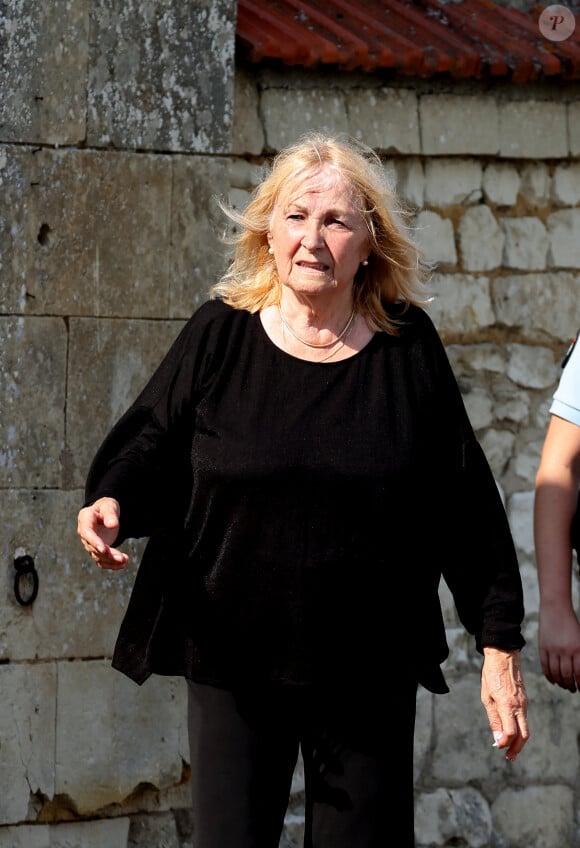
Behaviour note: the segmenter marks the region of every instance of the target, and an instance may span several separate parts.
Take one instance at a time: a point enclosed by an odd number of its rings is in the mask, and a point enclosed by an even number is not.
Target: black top
[[[121,539],[150,536],[117,642],[113,665],[140,683],[152,673],[175,674],[225,687],[250,680],[298,684],[330,684],[342,679],[369,685],[395,673],[411,676],[434,691],[448,691],[438,666],[449,654],[437,591],[442,572],[452,592],[462,621],[478,645],[521,648],[522,590],[514,547],[496,484],[470,425],[442,343],[427,313],[413,306],[404,313],[402,334],[377,333],[360,353],[337,363],[313,363],[288,355],[270,341],[258,316],[213,300],[202,305],[187,324],[147,386],[101,446],[87,479],[86,503],[109,494],[121,504]]]

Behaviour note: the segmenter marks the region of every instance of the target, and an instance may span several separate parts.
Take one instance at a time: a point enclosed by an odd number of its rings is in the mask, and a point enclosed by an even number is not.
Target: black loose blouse
[[[226,687],[250,681],[321,685],[347,681],[370,687],[395,674],[410,677],[434,691],[448,691],[439,666],[449,654],[437,589],[442,574],[452,594],[462,623],[481,648],[521,649],[522,589],[517,560],[503,504],[484,454],[475,438],[444,348],[430,318],[419,308],[388,307],[403,322],[399,336],[377,332],[363,350],[340,362],[314,363],[291,356],[271,343],[257,315],[211,300],[201,306],[186,325],[146,387],[110,433],[96,455],[87,479],[86,504],[104,496],[116,497],[122,510],[118,544],[128,537],[149,537],[114,651],[113,665],[141,684],[151,673],[177,675]]]

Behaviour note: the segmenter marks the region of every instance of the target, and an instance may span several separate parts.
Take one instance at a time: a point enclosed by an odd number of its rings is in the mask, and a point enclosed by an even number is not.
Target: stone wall
[[[444,697],[419,692],[416,750],[417,848],[462,844],[474,848],[579,848],[578,704],[573,696],[550,687],[540,673],[536,644],[538,598],[532,536],[533,485],[550,402],[564,351],[580,324],[580,92],[574,85],[484,86],[388,80],[366,75],[269,71],[233,66],[233,3],[126,2],[20,0],[0,10],[7,70],[0,82],[0,397],[0,552],[0,848],[152,848],[194,848],[193,824],[188,809],[188,758],[183,680],[154,678],[140,688],[109,668],[113,642],[133,581],[141,543],[131,543],[132,565],[123,572],[103,574],[84,556],[74,530],[87,467],[98,443],[135,394],[227,261],[217,196],[242,206],[260,178],[265,158],[308,128],[346,132],[377,148],[407,205],[419,240],[435,263],[432,314],[446,345],[474,425],[502,490],[519,553],[527,605],[525,662],[532,739],[516,764],[509,764],[494,747],[479,698],[480,659],[459,623],[445,587],[441,590],[452,654],[445,668],[452,692]],[[14,557],[24,553],[32,557],[39,576],[39,595],[31,606],[20,606],[14,595]],[[297,767],[283,845],[299,845],[302,825],[302,774]]]

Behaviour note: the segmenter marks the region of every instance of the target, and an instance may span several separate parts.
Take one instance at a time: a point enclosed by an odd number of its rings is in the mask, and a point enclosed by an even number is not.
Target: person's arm
[[[542,669],[548,681],[573,692],[580,688],[580,623],[573,607],[571,579],[572,557],[570,529],[577,502],[580,483],[580,426],[552,414],[544,442],[541,459],[536,478],[534,508],[534,535],[540,597],[539,646]]]
[[[514,761],[530,737],[527,719],[528,700],[521,671],[520,650],[526,643],[520,630],[524,615],[523,590],[517,556],[505,508],[490,466],[470,423],[457,382],[448,361],[439,347],[441,402],[437,405],[446,412],[446,424],[441,430],[441,443],[449,436],[459,462],[448,462],[444,478],[447,483],[447,511],[453,518],[453,546],[448,545],[442,565],[442,574],[453,596],[460,619],[467,631],[475,636],[477,648],[483,656],[481,679],[481,698],[497,748],[505,749],[507,760]]]

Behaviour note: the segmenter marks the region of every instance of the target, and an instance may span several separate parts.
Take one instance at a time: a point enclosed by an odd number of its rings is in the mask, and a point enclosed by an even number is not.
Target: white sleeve
[[[567,354],[564,367],[558,387],[553,397],[549,412],[580,426],[580,343],[579,336],[577,336]]]

